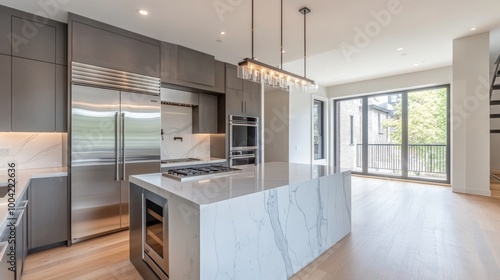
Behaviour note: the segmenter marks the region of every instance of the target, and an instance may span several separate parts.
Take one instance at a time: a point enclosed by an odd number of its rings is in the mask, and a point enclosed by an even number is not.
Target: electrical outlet
[[[0,148],[0,156],[8,156],[9,154],[10,149],[8,148]]]

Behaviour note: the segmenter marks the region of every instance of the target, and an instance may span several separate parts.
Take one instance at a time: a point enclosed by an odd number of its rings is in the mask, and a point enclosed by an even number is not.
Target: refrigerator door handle
[[[121,181],[125,180],[125,138],[125,114],[123,111],[121,114],[121,154],[122,174]]]
[[[119,127],[118,122],[118,112],[115,112],[115,172],[116,170],[115,179],[117,181],[119,181],[119,152],[120,154],[119,147],[119,140],[118,135],[119,135],[118,131]]]

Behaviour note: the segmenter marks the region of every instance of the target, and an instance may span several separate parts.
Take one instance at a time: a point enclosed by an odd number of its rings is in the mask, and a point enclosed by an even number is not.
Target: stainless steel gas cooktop
[[[191,162],[196,162],[201,161],[201,159],[195,158],[181,158],[179,159],[172,159],[162,160],[161,163],[164,164],[178,163]]]
[[[220,165],[211,165],[207,166],[190,167],[171,169],[161,174],[166,177],[182,182],[191,181],[196,181],[201,180],[210,179],[221,176],[225,176],[242,172],[243,170],[234,168],[227,167]]]

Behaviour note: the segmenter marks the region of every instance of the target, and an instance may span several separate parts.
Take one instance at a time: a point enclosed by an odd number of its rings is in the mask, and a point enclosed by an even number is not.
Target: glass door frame
[[[336,169],[340,168],[339,132],[338,127],[339,113],[339,102],[357,99],[361,99],[362,105],[362,172],[352,171],[353,174],[366,175],[387,178],[395,178],[408,180],[450,184],[451,156],[451,134],[450,125],[451,121],[450,102],[450,83],[444,85],[440,85],[428,87],[420,87],[397,91],[388,92],[359,96],[336,99],[333,100],[333,114],[334,118],[333,127],[333,163]],[[411,92],[437,89],[439,88],[446,88],[447,99],[446,103],[447,115],[447,123],[446,132],[447,138],[446,143],[447,147],[446,152],[446,180],[437,180],[425,178],[413,177],[408,177],[408,99],[408,94]],[[402,111],[401,122],[402,120],[401,151],[401,175],[388,175],[368,172],[368,139],[369,135],[368,126],[369,117],[368,110],[368,99],[374,97],[388,95],[401,94]]]

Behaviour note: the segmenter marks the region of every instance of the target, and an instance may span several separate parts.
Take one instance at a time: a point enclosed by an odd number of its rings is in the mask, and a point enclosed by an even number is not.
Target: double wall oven
[[[165,280],[169,280],[169,242],[168,219],[168,200],[164,198],[145,190],[143,194],[143,235],[143,259],[151,268],[160,279]]]
[[[259,123],[257,117],[241,116],[229,115],[229,162],[230,166],[254,164],[258,164],[259,144]]]

